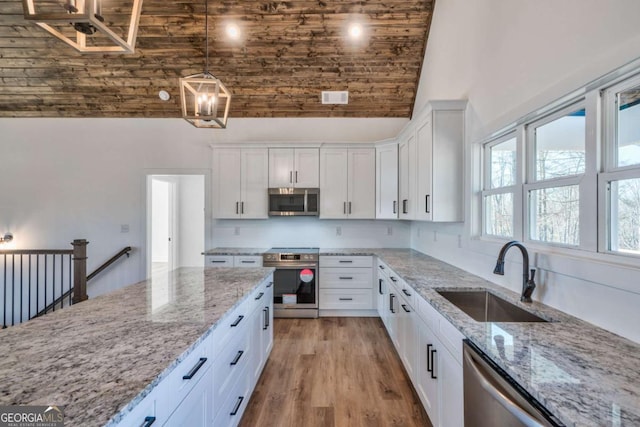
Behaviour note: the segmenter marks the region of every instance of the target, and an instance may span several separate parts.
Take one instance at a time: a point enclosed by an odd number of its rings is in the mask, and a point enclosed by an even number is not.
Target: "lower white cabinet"
[[[319,263],[320,267],[319,278],[319,308],[321,316],[377,316],[376,304],[377,300],[374,296],[373,283],[373,256],[321,256]]]
[[[434,427],[462,427],[464,423],[462,348],[463,335],[397,275],[383,263],[378,261],[378,302],[384,306],[378,308],[380,316],[421,401]]]
[[[262,267],[262,256],[248,256],[216,255],[207,255],[205,258],[205,266],[210,267]]]
[[[268,358],[273,345],[273,297],[272,276],[260,285],[237,307],[222,320],[211,333],[201,342],[140,402],[119,422],[118,426],[212,426],[235,426],[239,423],[254,388]]]

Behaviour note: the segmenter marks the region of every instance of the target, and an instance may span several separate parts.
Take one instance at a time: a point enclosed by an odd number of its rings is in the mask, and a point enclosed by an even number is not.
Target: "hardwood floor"
[[[322,318],[318,319],[274,319],[274,345],[271,355],[253,394],[240,425],[244,427],[349,427],[432,426],[405,373],[400,360],[379,318]]]

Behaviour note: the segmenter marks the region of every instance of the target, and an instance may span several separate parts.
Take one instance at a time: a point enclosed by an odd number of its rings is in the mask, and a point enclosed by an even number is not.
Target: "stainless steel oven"
[[[263,266],[268,267],[275,267],[273,284],[274,292],[274,317],[307,318],[318,318],[318,248],[273,248],[263,254]]]

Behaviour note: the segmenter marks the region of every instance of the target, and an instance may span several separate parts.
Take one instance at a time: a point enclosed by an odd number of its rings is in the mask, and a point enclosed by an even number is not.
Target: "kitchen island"
[[[272,268],[234,269],[181,268],[172,272],[159,274],[141,282],[7,329],[0,331],[0,383],[2,387],[0,405],[64,405],[65,426],[101,426],[118,420],[129,412],[165,378],[243,302],[260,285],[272,275]]]

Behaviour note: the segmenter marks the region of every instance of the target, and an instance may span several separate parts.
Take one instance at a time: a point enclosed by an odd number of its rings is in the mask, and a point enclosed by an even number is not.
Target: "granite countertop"
[[[469,339],[480,348],[532,395],[568,426],[640,426],[640,345],[567,314],[536,302],[530,304],[520,303],[518,294],[457,268],[416,251],[408,249],[320,249],[320,255],[376,255]],[[438,289],[484,288],[523,308],[551,321],[547,323],[483,323],[475,321],[437,293]],[[504,336],[504,346],[500,349],[493,340],[496,335]]]
[[[181,268],[172,272],[156,275],[152,278],[13,327],[0,331],[0,405],[65,405],[65,426],[101,426],[140,400],[183,359],[238,305],[272,272],[273,268]]]
[[[206,252],[201,253],[206,256],[216,255],[221,256],[260,256],[265,252],[269,250],[269,248],[215,248],[204,251]]]

